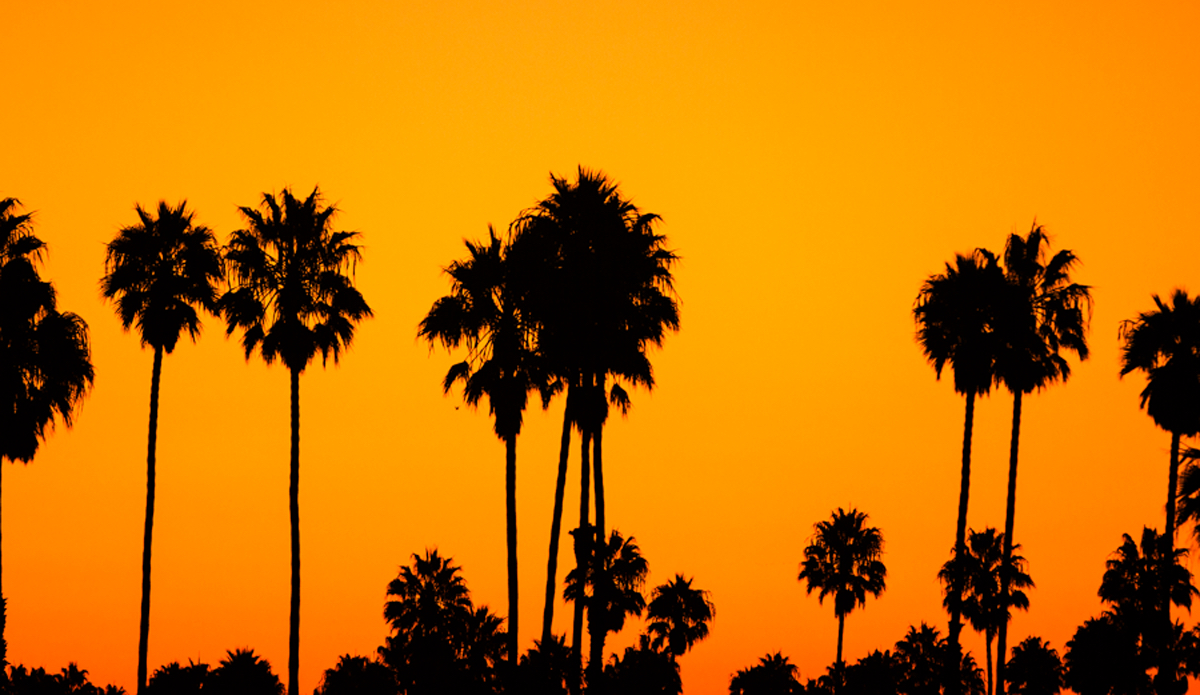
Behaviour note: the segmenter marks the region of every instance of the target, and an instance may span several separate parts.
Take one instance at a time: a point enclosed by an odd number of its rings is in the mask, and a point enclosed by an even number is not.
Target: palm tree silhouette
[[[1014,646],[1012,657],[1009,664],[1008,685],[1014,695],[1057,695],[1064,686],[1063,676],[1064,671],[1062,662],[1057,651],[1039,637],[1031,636]]]
[[[970,695],[983,695],[985,687],[982,674],[970,653],[961,654],[959,647],[941,636],[937,629],[922,622],[919,629],[912,625],[906,634],[895,646],[895,657],[900,663],[903,671],[899,692],[908,695],[933,695],[955,691],[966,693]]]
[[[610,376],[652,389],[654,384],[651,366],[644,352],[648,345],[660,346],[666,332],[679,327],[678,305],[673,296],[671,266],[679,257],[665,248],[666,238],[653,230],[660,217],[642,211],[621,195],[617,185],[600,172],[579,167],[576,182],[550,175],[555,192],[521,215],[513,224],[522,253],[542,260],[546,281],[541,290],[531,296],[538,326],[538,350],[549,360],[556,375],[567,384],[568,391],[548,567],[546,606],[543,618],[543,641],[551,634],[557,551],[561,526],[561,513],[571,421],[578,423],[582,435],[580,528],[589,524],[589,463],[595,474],[596,530],[602,539],[606,529],[602,453],[602,429],[607,416],[609,399],[626,412],[629,404],[627,393],[616,382],[608,395],[607,381]],[[574,639],[577,650],[582,636],[582,605],[575,605]],[[577,565],[589,559],[577,557]]]
[[[730,695],[798,695],[806,691],[804,687],[797,679],[797,667],[778,652],[758,658],[759,663],[745,669],[738,670],[732,678],[729,688]]]
[[[804,552],[805,557],[797,580],[806,581],[806,595],[817,590],[820,604],[829,595],[833,595],[835,614],[838,620],[837,664],[844,664],[842,654],[845,617],[857,606],[865,606],[866,594],[870,593],[878,598],[886,587],[886,568],[880,559],[883,551],[883,537],[879,528],[865,526],[868,516],[854,509],[847,512],[839,507],[829,520],[817,522],[809,545]]]
[[[1176,504],[1181,437],[1200,434],[1200,304],[1181,289],[1175,289],[1168,304],[1157,295],[1151,295],[1158,309],[1139,314],[1136,319],[1122,322],[1120,335],[1123,340],[1121,377],[1138,369],[1146,374],[1147,384],[1141,393],[1141,404],[1157,425],[1171,433],[1171,443],[1164,537],[1173,545],[1176,525]],[[1159,599],[1162,606],[1163,630],[1170,630],[1169,597],[1165,592]]]
[[[413,565],[401,567],[397,577],[388,584],[387,596],[395,598],[385,603],[384,616],[394,632],[377,653],[395,673],[402,692],[414,695],[429,693],[454,692],[458,693],[493,692],[498,679],[496,669],[507,642],[500,618],[491,613],[486,606],[474,607],[459,566],[452,565],[452,558],[442,558],[436,549],[426,551],[424,557],[413,553]]]
[[[1009,301],[1002,306],[1000,331],[1002,338],[995,362],[996,381],[1005,385],[1014,397],[1003,556],[1001,565],[1001,593],[1007,595],[1011,585],[1010,570],[1015,519],[1016,486],[1022,399],[1023,395],[1046,387],[1057,380],[1067,381],[1071,373],[1069,363],[1060,354],[1060,349],[1075,352],[1081,361],[1089,355],[1085,334],[1090,320],[1091,298],[1090,287],[1071,282],[1070,273],[1079,260],[1071,250],[1060,250],[1046,262],[1049,239],[1043,227],[1035,222],[1025,238],[1015,234],[1009,235],[1004,254],[1005,274],[1009,283]],[[1004,693],[1004,674],[1007,644],[1007,620],[999,625],[996,667],[996,682],[1000,693]],[[989,694],[992,681],[989,656]]]
[[[982,531],[970,533],[967,553],[947,561],[937,576],[947,586],[944,604],[948,609],[951,600],[950,589],[954,577],[961,575],[965,581],[965,595],[962,601],[962,614],[976,631],[984,633],[986,648],[987,694],[993,693],[992,644],[1000,628],[1011,619],[1009,607],[1028,611],[1029,600],[1022,589],[1035,587],[1032,578],[1024,571],[1025,559],[1012,551],[1021,548],[1019,543],[1010,548],[1008,573],[1010,584],[1007,602],[1002,587],[1002,566],[1007,540],[1004,535],[989,527]]]
[[[419,326],[419,336],[432,344],[439,342],[449,351],[466,344],[469,359],[451,366],[442,385],[447,393],[458,380],[464,381],[464,399],[474,407],[483,396],[487,396],[496,434],[506,445],[506,512],[508,579],[508,664],[514,668],[518,662],[518,588],[516,490],[516,440],[520,433],[529,390],[538,389],[547,405],[553,391],[540,364],[534,345],[534,334],[521,301],[523,271],[509,259],[509,245],[503,244],[490,226],[488,244],[466,243],[470,258],[452,263],[445,271],[452,281],[452,293],[437,300]]]
[[[216,284],[224,278],[218,245],[210,228],[193,223],[193,212],[186,210],[186,200],[174,208],[161,201],[155,214],[136,205],[139,223],[122,228],[107,247],[105,275],[101,280],[102,296],[116,303],[116,310],[125,331],[136,323],[143,347],[149,345],[154,351],[151,383],[147,465],[147,488],[142,570],[142,592],[138,655],[137,693],[143,695],[146,689],[151,579],[151,554],[155,494],[157,422],[163,355],[172,353],[184,329],[194,343],[202,327],[197,307],[215,315],[217,296]]]
[[[249,649],[240,648],[235,650],[227,650],[227,657],[221,660],[220,664],[207,675],[202,690],[241,695],[282,695],[284,688],[277,675],[273,673],[270,663]]]
[[[604,644],[608,633],[620,632],[629,615],[641,616],[647,604],[641,590],[648,572],[648,563],[642,555],[633,535],[626,539],[614,528],[607,541],[603,541],[594,527],[583,527],[570,532],[577,543],[589,543],[592,547],[586,551],[586,557],[597,558],[593,562],[577,567],[567,575],[563,599],[586,606],[588,612],[589,644],[589,659],[587,667],[588,684],[599,683],[602,674]]]
[[[653,636],[649,646],[655,649],[665,649],[673,661],[709,635],[709,624],[715,616],[715,608],[709,596],[709,592],[691,587],[693,579],[686,579],[679,573],[672,580],[654,589],[649,603],[647,633]]]
[[[1165,595],[1174,605],[1190,608],[1193,596],[1200,594],[1192,583],[1192,573],[1182,564],[1189,551],[1183,548],[1175,548],[1166,535],[1158,535],[1155,529],[1144,528],[1140,541],[1136,542],[1129,534],[1122,534],[1122,544],[1107,561],[1099,592],[1100,599],[1111,605],[1111,614],[1122,625],[1138,634],[1143,644],[1153,647],[1168,635],[1162,631],[1164,609],[1160,598]]]
[[[0,199],[0,473],[4,460],[30,463],[46,433],[46,428],[59,419],[69,427],[73,424],[73,414],[94,381],[86,322],[75,313],[57,311],[55,290],[51,282],[39,278],[35,263],[39,262],[47,245],[33,234],[31,213],[18,214],[19,201],[13,198]],[[0,590],[0,666],[7,663],[4,633],[6,618],[6,602]]]
[[[323,205],[318,187],[310,195],[301,201],[286,187],[279,198],[264,192],[260,211],[249,207],[238,208],[249,227],[233,233],[223,253],[230,273],[230,289],[220,299],[218,305],[227,322],[227,335],[240,327],[243,331],[242,343],[248,360],[256,348],[267,365],[279,358],[290,373],[291,424],[289,506],[291,533],[291,589],[289,633],[288,695],[298,695],[300,594],[299,477],[300,376],[319,350],[324,365],[331,357],[336,364],[343,349],[351,345],[356,323],[373,314],[352,281],[354,266],[361,257],[359,246],[352,243],[359,233],[332,230],[332,220],[337,208]]]
[[[928,278],[920,290],[913,309],[917,330],[917,340],[939,379],[944,366],[949,363],[954,373],[954,390],[966,396],[960,491],[956,529],[955,552],[960,555],[965,553],[966,520],[969,497],[970,459],[975,397],[989,393],[994,374],[994,363],[998,346],[996,332],[997,304],[1005,297],[1005,278],[994,254],[980,247],[970,256],[958,254],[954,265],[947,263],[945,272]],[[952,650],[957,648],[961,622],[961,596],[963,588],[960,580],[952,589],[948,640]]]

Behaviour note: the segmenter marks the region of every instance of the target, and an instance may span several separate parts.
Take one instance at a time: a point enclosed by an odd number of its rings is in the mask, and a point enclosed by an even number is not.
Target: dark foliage
[[[384,663],[361,656],[352,656],[347,654],[340,657],[337,664],[324,672],[321,682],[313,695],[396,695],[399,691],[394,674]]]
[[[729,688],[730,695],[799,695],[804,692],[804,686],[799,682],[797,667],[789,662],[788,658],[778,652],[760,657],[759,663],[746,669],[739,670],[732,678]]]
[[[1057,695],[1064,686],[1064,667],[1057,651],[1039,637],[1030,637],[1014,647],[1006,665],[1005,677],[1007,684],[1007,692],[1013,695]]]
[[[0,678],[0,693],[7,695],[124,695],[126,690],[112,685],[100,686],[90,683],[87,677],[88,671],[84,669],[79,669],[75,663],[71,663],[58,673],[48,673],[42,668],[28,669],[21,665],[12,666],[6,677]]]
[[[601,676],[602,684],[589,684],[589,691],[596,685],[601,685],[594,691],[625,695],[677,695],[683,691],[678,663],[668,653],[652,648],[648,635],[642,635],[638,646],[625,648],[623,656],[612,655]]]

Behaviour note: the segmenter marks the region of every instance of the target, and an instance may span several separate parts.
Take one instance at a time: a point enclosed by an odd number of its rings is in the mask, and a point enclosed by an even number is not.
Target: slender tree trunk
[[[600,615],[601,611],[590,608],[588,612],[589,656],[587,668],[588,695],[602,694],[606,691],[605,684],[601,683],[603,666],[603,653],[606,636],[606,630]],[[593,598],[600,589],[593,585]],[[606,602],[599,598],[596,602],[602,605]]]
[[[590,560],[588,554],[591,544],[589,516],[590,498],[590,448],[591,438],[589,430],[590,425],[585,417],[583,425],[581,453],[581,480],[579,529],[575,541],[576,569],[586,568]],[[582,644],[584,600],[577,600],[574,604],[573,638],[572,645],[576,671],[580,679],[582,678]],[[577,684],[577,692],[583,683]]]
[[[289,631],[288,695],[299,695],[298,673],[299,669],[300,584],[300,527],[298,497],[300,453],[300,370],[293,367],[290,371],[291,387],[291,431],[289,505],[291,533],[291,589]]]
[[[602,434],[604,422],[601,416],[606,411],[605,394],[605,380],[602,375],[598,380],[594,395],[595,399],[596,416],[593,437],[593,463],[595,487],[595,503],[597,535],[602,543],[607,539],[606,531],[605,504],[602,458]]]
[[[506,452],[506,509],[508,581],[508,655],[510,672],[516,669],[518,661],[518,575],[517,552],[516,477],[516,435],[505,436]]]
[[[142,588],[138,654],[137,689],[138,695],[144,695],[146,690],[150,612],[151,578],[151,556],[156,477],[156,452],[158,405],[163,355],[163,348],[156,345],[154,355],[152,371],[147,458],[147,485],[142,566]]]
[[[956,530],[955,559],[964,557],[966,552],[965,539],[969,490],[971,441],[972,437],[975,396],[974,392],[969,392],[966,396],[960,494]],[[963,580],[961,576],[962,562],[954,562],[957,569],[951,594],[952,599],[948,641],[952,654],[959,654],[959,635],[961,628],[961,611]],[[957,692],[962,688],[956,684],[953,689]]]
[[[566,481],[571,433],[570,407],[564,411],[564,418],[556,483],[549,553],[541,645],[548,645],[553,638],[552,626],[557,584],[556,575]],[[568,404],[571,399],[568,394]]]
[[[7,664],[7,646],[4,634],[5,635],[7,603],[2,591],[2,582],[0,582],[0,669],[3,669]],[[0,455],[0,476],[2,476],[4,457]],[[0,570],[2,570],[2,559],[0,559]],[[0,550],[2,550],[2,542],[0,542]],[[0,558],[2,558],[2,553],[0,553]],[[1,499],[3,494],[0,494]]]
[[[1178,476],[1179,454],[1181,436],[1179,432],[1172,432],[1168,491],[1166,509],[1166,522],[1164,536],[1167,540],[1167,554],[1163,560],[1167,563],[1165,569],[1173,562],[1174,540],[1176,521],[1176,498],[1178,487]],[[1164,648],[1169,640],[1173,630],[1173,624],[1170,613],[1170,584],[1163,581],[1162,609],[1164,622],[1162,626],[1163,631],[1160,643]],[[1171,676],[1175,670],[1171,663],[1172,649],[1160,648],[1161,659],[1158,672],[1174,680]]]
[[[1007,651],[1008,608],[1011,584],[1011,573],[1010,568],[1014,541],[1015,507],[1022,400],[1022,392],[1016,391],[1014,397],[1006,510],[1006,517],[1001,568],[1001,601],[1005,608],[1003,619],[998,627],[998,637],[996,657],[996,670],[995,691],[1002,694],[1007,690],[1004,677]]]
[[[993,695],[994,691],[993,671],[992,660],[992,637],[989,635],[985,637],[985,654],[987,662],[987,695]],[[997,660],[996,664],[999,664],[999,660]]]
[[[838,628],[838,634],[836,664],[843,664],[843,645],[845,616],[841,615],[837,617],[839,621]]]

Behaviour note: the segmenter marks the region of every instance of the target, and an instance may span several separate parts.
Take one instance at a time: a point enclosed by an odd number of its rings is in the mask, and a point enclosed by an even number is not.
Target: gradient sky
[[[506,613],[502,446],[486,416],[441,393],[440,379],[454,358],[415,341],[416,323],[449,286],[440,269],[464,253],[463,238],[480,238],[550,192],[548,173],[570,174],[578,164],[605,170],[642,209],[660,214],[678,265],[683,329],[652,356],[659,388],[635,394],[631,416],[612,420],[604,436],[609,525],[636,537],[651,566],[650,587],[682,571],[711,592],[718,611],[710,638],[681,660],[686,693],[723,694],[732,673],[779,649],[812,678],[835,658],[837,620],[795,578],[813,524],[840,506],[862,509],[885,533],[888,590],[846,620],[846,659],[890,646],[921,620],[946,626],[936,574],[953,546],[964,400],[925,363],[913,337],[912,303],[923,280],[959,252],[1002,247],[1007,233],[1028,231],[1034,217],[1084,260],[1075,277],[1095,288],[1090,357],[1068,382],[1025,400],[1016,534],[1038,587],[1011,626],[1010,643],[1039,634],[1061,651],[1079,623],[1102,609],[1096,595],[1106,558],[1126,534],[1162,524],[1169,440],[1138,407],[1141,376],[1118,379],[1118,325],[1176,286],[1200,290],[1197,164],[1200,159],[1200,10],[1180,1],[1142,9],[1126,3],[909,3],[351,2],[70,3],[51,1],[6,6],[0,64],[7,66],[2,195],[21,198],[50,249],[43,273],[57,284],[60,305],[89,322],[97,380],[73,430],[59,427],[30,466],[6,466],[3,483],[4,587],[10,661],[55,669],[76,660],[96,682],[135,686],[149,381],[152,357],[99,298],[105,243],[134,220],[133,205],[185,199],[222,242],[242,223],[235,210],[289,185],[302,194],[318,184],[366,246],[357,283],[375,311],[338,367],[310,367],[302,380],[302,692],[309,692],[341,653],[371,654],[388,633],[381,615],[386,585],[413,553],[434,546],[460,563],[476,601]],[[150,665],[197,658],[216,664],[226,649],[249,645],[285,674],[288,606],[287,372],[250,360],[211,318],[196,346],[185,342],[165,360],[160,412]],[[538,635],[562,402],[527,414],[518,454],[522,650]],[[1001,391],[978,403],[969,525],[1003,527],[1011,396]],[[634,620],[609,646],[632,644],[642,624]],[[566,499],[578,495],[576,450]],[[569,612],[559,606],[555,630],[569,631]],[[983,638],[963,633],[982,662]]]

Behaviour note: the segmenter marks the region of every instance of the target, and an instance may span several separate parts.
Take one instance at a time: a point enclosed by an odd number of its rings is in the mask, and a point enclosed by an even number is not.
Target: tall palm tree
[[[956,555],[965,554],[966,522],[969,498],[970,460],[975,398],[988,393],[992,385],[997,347],[996,322],[998,305],[1006,295],[1006,282],[995,255],[982,247],[969,256],[957,254],[954,266],[947,262],[945,272],[928,278],[919,292],[913,309],[917,330],[917,340],[939,379],[944,367],[949,364],[954,372],[954,390],[966,397],[959,498],[955,544]],[[952,650],[957,650],[961,621],[961,597],[963,588],[961,579],[952,590],[948,642]]]
[[[1012,547],[1014,530],[1017,471],[1022,401],[1023,395],[1046,387],[1057,380],[1067,381],[1071,372],[1069,363],[1060,353],[1060,349],[1073,352],[1083,361],[1089,354],[1086,338],[1091,306],[1090,287],[1071,282],[1070,273],[1079,260],[1071,250],[1061,250],[1046,261],[1049,239],[1043,227],[1035,223],[1027,236],[1010,235],[1006,244],[1004,262],[1009,292],[1000,315],[1001,344],[995,362],[996,382],[1004,384],[1013,395],[1013,407],[1003,560],[1000,564],[1002,594],[1009,593]],[[996,681],[1000,692],[1004,692],[1008,624],[1006,620],[999,626],[996,669]],[[989,660],[989,693],[991,683]]]
[[[689,651],[696,643],[705,639],[709,634],[709,624],[715,616],[715,608],[709,596],[709,592],[691,587],[693,579],[686,579],[679,573],[671,581],[655,588],[649,604],[647,632],[652,636],[651,647],[655,649],[666,649],[672,660]]]
[[[91,362],[87,323],[75,313],[59,311],[56,306],[56,294],[52,283],[39,277],[36,265],[47,245],[33,234],[31,213],[18,214],[19,201],[13,198],[0,199],[0,473],[4,461],[29,463],[57,418],[70,427],[76,410],[93,383],[94,371]],[[0,591],[0,667],[7,663],[4,637],[6,602]]]
[[[1121,377],[1139,369],[1146,374],[1147,384],[1141,393],[1141,405],[1159,427],[1171,433],[1171,439],[1164,537],[1173,545],[1176,525],[1176,504],[1181,437],[1200,434],[1200,302],[1181,289],[1175,289],[1168,304],[1157,295],[1151,295],[1157,309],[1139,314],[1136,319],[1122,322],[1120,335],[1123,340]],[[1159,599],[1162,609],[1163,631],[1170,631],[1170,597],[1164,592]]]
[[[886,587],[886,568],[881,559],[883,551],[883,538],[880,528],[865,526],[868,516],[854,509],[848,511],[838,508],[828,520],[817,522],[797,579],[806,582],[806,595],[818,590],[819,603],[823,603],[825,597],[832,595],[838,623],[837,664],[844,664],[842,655],[845,617],[857,606],[864,606],[868,592],[878,598]]]
[[[625,538],[614,528],[606,542],[599,537],[594,527],[584,527],[571,531],[576,543],[588,543],[592,546],[587,552],[587,556],[599,559],[575,568],[567,575],[563,598],[586,607],[588,614],[589,641],[588,684],[599,682],[603,667],[603,649],[607,634],[621,631],[628,616],[641,616],[646,606],[645,599],[641,591],[648,573],[648,563],[642,555],[634,537]]]
[[[521,300],[523,273],[508,258],[508,248],[489,226],[490,241],[485,245],[466,241],[470,258],[452,263],[445,271],[452,281],[452,293],[437,300],[419,326],[419,336],[432,344],[440,342],[448,351],[466,345],[468,359],[451,367],[442,383],[447,393],[457,381],[464,381],[464,399],[473,407],[486,395],[497,435],[506,445],[506,517],[508,573],[508,657],[510,666],[516,667],[518,657],[518,599],[516,485],[516,440],[520,433],[528,395],[531,390],[539,390],[545,402],[549,401],[553,388],[545,377],[535,349],[534,336]]]
[[[107,248],[105,274],[101,281],[102,294],[106,299],[115,300],[117,313],[126,331],[136,323],[143,347],[149,345],[154,351],[151,383],[147,465],[147,486],[142,567],[142,594],[139,636],[137,693],[144,695],[147,681],[147,659],[150,607],[152,534],[155,498],[157,422],[163,355],[172,353],[184,329],[194,343],[201,329],[199,308],[216,315],[217,285],[224,276],[218,245],[210,228],[193,223],[193,212],[186,210],[186,200],[173,209],[163,200],[155,214],[136,205],[139,223],[122,228]]]
[[[667,331],[678,330],[679,318],[670,269],[679,256],[665,247],[666,238],[654,231],[660,216],[642,212],[601,172],[579,167],[576,181],[550,175],[554,192],[514,221],[520,252],[541,260],[545,282],[531,306],[538,328],[539,351],[551,362],[554,373],[567,384],[568,397],[550,548],[543,640],[550,636],[560,519],[570,433],[567,420],[577,421],[583,441],[581,481],[580,528],[589,524],[589,462],[595,477],[595,527],[603,539],[606,529],[601,434],[608,410],[607,378],[620,378],[651,389],[655,383],[645,349],[648,345],[660,346]],[[582,606],[575,605],[575,645],[578,649],[582,631]],[[610,398],[627,410],[628,398],[618,384]]]
[[[1002,567],[1007,540],[1004,535],[989,527],[982,531],[969,533],[968,551],[965,555],[952,557],[943,567],[938,576],[946,585],[944,604],[949,609],[951,581],[960,573],[965,579],[965,594],[962,604],[962,614],[976,631],[985,634],[987,681],[987,694],[993,693],[992,644],[999,630],[1011,619],[1010,607],[1028,611],[1029,601],[1023,589],[1035,587],[1032,579],[1025,571],[1025,559],[1012,551],[1021,547],[1017,543],[1009,549],[1008,562],[1009,593],[1002,590]]]
[[[230,288],[220,299],[218,305],[227,322],[227,335],[240,327],[243,331],[242,342],[247,360],[256,349],[268,365],[279,359],[289,371],[291,419],[289,510],[291,533],[291,591],[289,631],[288,695],[298,695],[300,594],[299,477],[300,376],[319,351],[324,365],[331,357],[336,364],[342,350],[351,346],[355,325],[373,313],[352,281],[355,264],[361,259],[360,248],[352,242],[360,235],[356,232],[334,231],[331,224],[337,208],[323,204],[318,187],[301,200],[286,187],[279,197],[264,192],[260,210],[248,207],[238,208],[249,227],[234,232],[223,252],[230,275]]]

